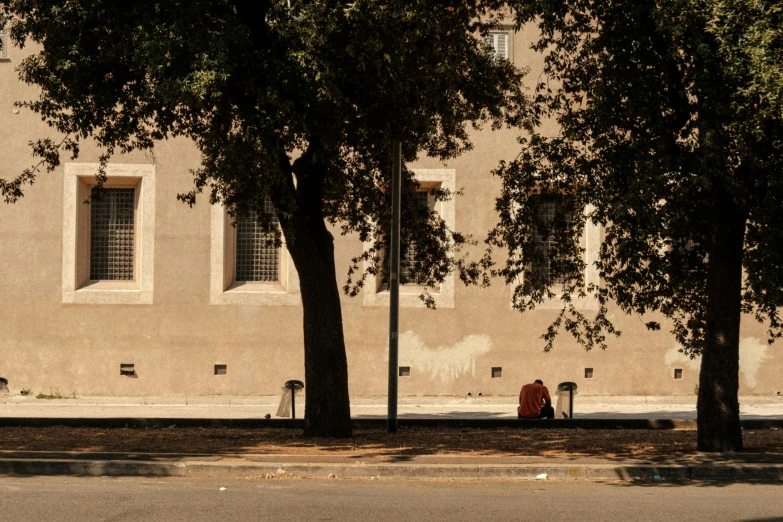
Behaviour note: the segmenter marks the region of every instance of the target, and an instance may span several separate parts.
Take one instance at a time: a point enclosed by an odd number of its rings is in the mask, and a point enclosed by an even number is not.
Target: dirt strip
[[[266,428],[254,429],[230,428],[179,428],[175,426],[163,428],[0,428],[0,451],[58,451],[211,454],[262,454],[358,456],[415,455],[514,456],[637,458],[686,455],[696,452],[696,430],[640,430],[526,429],[424,428],[418,427],[402,428],[395,435],[376,429],[356,429],[352,439],[321,439],[304,437],[299,430]],[[783,429],[744,430],[745,454],[783,454]]]

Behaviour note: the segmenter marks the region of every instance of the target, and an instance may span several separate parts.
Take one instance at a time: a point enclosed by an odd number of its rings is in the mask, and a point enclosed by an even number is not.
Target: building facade
[[[173,396],[194,395],[275,395],[287,379],[304,379],[302,317],[297,275],[284,246],[275,246],[251,219],[234,224],[221,206],[211,206],[204,198],[192,209],[175,198],[192,187],[191,169],[198,168],[199,153],[187,140],[177,139],[159,143],[152,158],[138,152],[113,158],[104,191],[94,194],[97,151],[85,148],[77,161],[66,161],[53,173],[43,173],[17,204],[0,206],[0,376],[13,394],[22,389],[71,395]],[[401,288],[399,386],[401,395],[514,395],[522,384],[541,378],[547,384],[574,380],[581,393],[615,395],[693,395],[700,361],[683,357],[670,333],[647,331],[640,318],[616,311],[611,318],[624,335],[609,340],[609,349],[586,352],[563,333],[552,352],[544,354],[541,336],[560,308],[556,299],[524,314],[511,309],[511,289],[498,280],[488,289],[465,287],[452,275],[434,293],[438,309],[426,310],[414,285]],[[494,201],[500,184],[490,173],[500,160],[512,160],[518,152],[514,131],[476,132],[473,150],[446,164],[425,157],[412,166],[423,188],[443,187],[463,193],[450,202],[421,201],[437,210],[451,228],[481,239],[495,222]],[[360,297],[342,297],[351,394],[368,396],[386,394],[389,295],[382,281],[371,278]],[[52,133],[35,115],[13,106],[15,101],[33,98],[37,91],[19,82],[14,69],[25,52],[11,47],[0,59],[0,178],[12,178],[32,163],[29,142]],[[767,344],[766,329],[748,317],[742,324],[740,394],[773,394],[783,387],[782,343]],[[536,63],[522,35],[499,31],[490,40],[499,56],[525,66]],[[352,258],[365,248],[357,238],[335,232],[338,282],[344,280]],[[588,264],[597,254],[603,230],[588,224],[582,237]],[[598,283],[598,272],[588,267],[585,280]],[[586,299],[577,305],[588,314],[596,304]],[[529,78],[539,74],[534,65]]]

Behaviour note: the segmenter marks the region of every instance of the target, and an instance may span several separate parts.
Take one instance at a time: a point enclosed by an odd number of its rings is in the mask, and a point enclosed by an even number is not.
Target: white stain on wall
[[[399,366],[411,366],[413,371],[429,374],[433,379],[437,378],[444,382],[452,381],[466,374],[475,375],[475,362],[477,358],[489,352],[492,347],[492,341],[488,335],[468,335],[450,346],[428,347],[421,337],[412,331],[406,331],[399,336]]]
[[[700,357],[693,359],[679,351],[681,346],[676,345],[665,353],[664,360],[665,364],[671,367],[686,367],[692,370],[699,371],[701,362]]]
[[[772,358],[767,352],[768,345],[753,337],[749,337],[740,339],[740,354],[739,358],[740,372],[744,376],[745,383],[748,387],[753,388],[757,385],[757,379],[758,373],[764,361],[764,360]]]
[[[746,337],[740,339],[739,348],[739,361],[740,373],[744,379],[745,385],[750,388],[756,388],[758,373],[765,360],[773,357],[767,353],[768,345],[754,337]],[[679,345],[675,345],[664,354],[664,363],[671,367],[677,367],[686,366],[693,370],[699,371],[701,361],[700,357],[692,359],[679,351]]]

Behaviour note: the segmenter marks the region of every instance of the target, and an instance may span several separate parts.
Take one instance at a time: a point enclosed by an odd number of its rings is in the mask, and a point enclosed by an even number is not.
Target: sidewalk
[[[653,484],[683,481],[783,481],[783,453],[699,454],[663,455],[648,459],[622,457],[546,456],[446,455],[430,454],[310,455],[275,453],[134,453],[89,451],[87,443],[78,451],[0,451],[0,474],[192,477],[246,477],[270,479],[325,478],[375,480],[399,479],[414,480],[619,480]],[[271,426],[300,426],[302,422],[275,418],[279,397],[112,398],[96,397],[52,400],[0,395],[0,419],[42,419],[44,425],[54,425],[58,419],[92,419],[95,426],[128,419],[142,421],[191,420],[196,424],[230,426],[232,419],[249,421],[273,415]],[[583,427],[634,428],[652,419],[651,426],[693,429],[695,416],[695,397],[607,397],[576,396],[574,421],[529,421],[531,427]],[[400,397],[398,410],[400,421],[425,426],[437,421],[456,427],[461,421],[475,428],[494,424],[515,425],[516,397]],[[783,397],[740,397],[744,429],[753,424],[769,426],[779,431],[783,415]],[[360,397],[352,399],[352,415],[357,422],[381,430],[386,413],[385,397]],[[304,400],[297,401],[297,418],[304,414]],[[558,438],[568,437],[572,430],[557,430]],[[166,438],[167,429],[147,430]],[[160,429],[169,427],[158,422]]]
[[[220,419],[259,419],[268,414],[275,418],[280,396],[243,397],[231,396],[163,397],[78,397],[74,399],[36,399],[32,396],[0,395],[0,417],[74,418],[169,418]],[[574,417],[578,419],[696,419],[696,396],[589,396],[577,395],[574,400]],[[436,418],[467,419],[516,419],[517,396],[464,397],[423,396],[419,397],[400,397],[398,401],[398,415],[400,419]],[[783,396],[745,396],[739,398],[742,419],[772,419],[783,420]],[[378,419],[387,417],[386,396],[372,397],[355,397],[351,399],[351,414],[354,419]],[[298,395],[296,403],[297,417],[303,417],[305,404],[304,397]]]

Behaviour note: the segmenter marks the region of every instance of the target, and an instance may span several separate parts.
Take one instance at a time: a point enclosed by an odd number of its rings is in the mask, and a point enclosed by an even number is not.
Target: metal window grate
[[[556,285],[562,284],[566,281],[564,276],[552,278],[551,271],[550,252],[555,245],[554,239],[551,235],[545,237],[536,227],[534,231],[534,236],[536,244],[536,249],[539,255],[530,265],[529,272],[534,279]],[[539,220],[550,225],[554,221],[562,211],[562,203],[559,199],[558,200],[542,201],[539,204]],[[570,213],[565,213],[560,217],[567,223],[571,223],[571,217]],[[542,196],[532,196],[539,198]]]
[[[400,284],[415,284],[415,276],[420,264],[417,258],[416,241],[411,241],[405,248],[404,254],[403,252],[400,260]],[[429,204],[429,194],[427,190],[417,191],[413,204],[422,209],[427,209]]]
[[[237,238],[236,245],[236,273],[235,280],[239,282],[278,282],[280,278],[279,270],[280,260],[280,248],[275,245],[275,234],[271,232],[266,232],[258,222],[257,213],[253,212],[249,216],[238,219],[236,225]],[[278,226],[278,221],[271,202],[267,198],[264,211],[270,215],[272,226]]]
[[[101,189],[93,188],[91,200],[91,235],[90,280],[134,280],[134,252],[135,246],[134,233],[135,188],[109,189]]]

